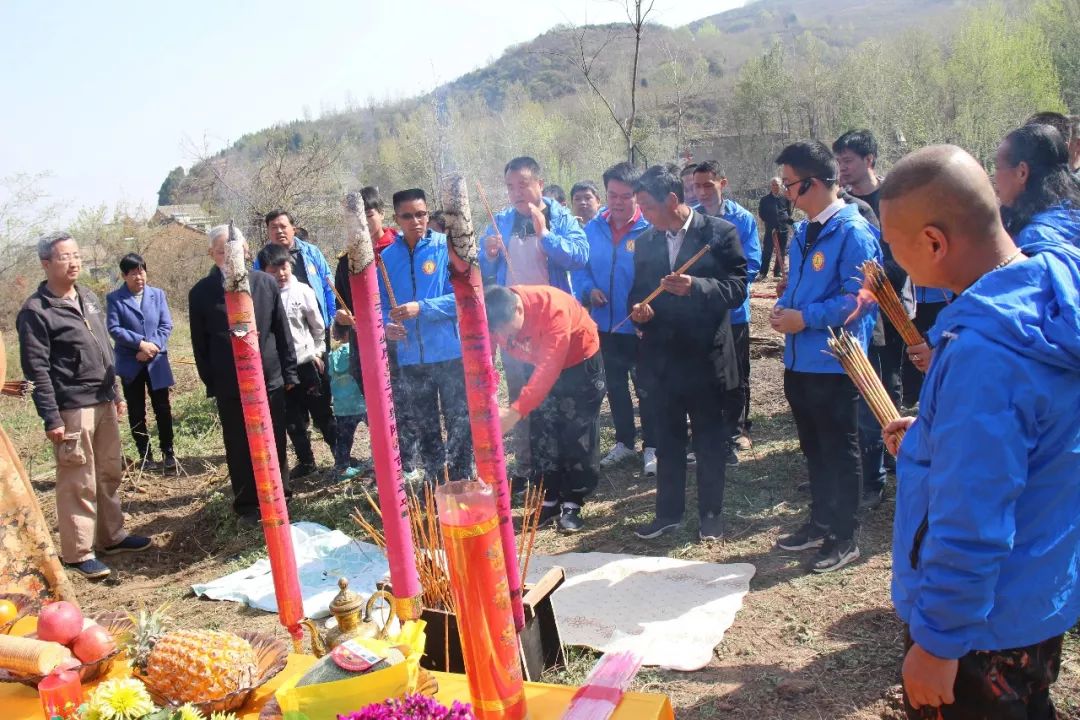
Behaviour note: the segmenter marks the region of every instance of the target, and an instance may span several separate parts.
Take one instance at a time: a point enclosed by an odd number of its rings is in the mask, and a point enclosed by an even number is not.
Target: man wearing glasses
[[[380,295],[387,340],[396,341],[396,358],[400,373],[392,381],[398,424],[414,428],[419,444],[419,457],[429,486],[441,482],[446,476],[453,480],[467,479],[472,475],[472,447],[454,295],[449,281],[447,237],[428,228],[428,214],[424,190],[413,188],[393,194],[394,217],[402,231],[380,255],[391,287],[380,272]],[[447,438],[444,444],[441,425],[445,425]],[[396,305],[390,303],[391,288]]]
[[[858,425],[858,392],[828,348],[829,330],[843,327],[856,336],[865,352],[873,329],[876,310],[860,315],[856,296],[861,286],[861,265],[867,260],[882,261],[877,231],[860,216],[858,208],[839,198],[838,167],[831,150],[819,142],[799,142],[785,148],[775,161],[782,166],[781,181],[791,202],[811,219],[799,225],[790,245],[789,283],[770,314],[771,328],[785,335],[785,395],[791,407],[801,447],[807,461],[811,498],[811,516],[801,528],[779,539],[778,546],[787,551],[819,550],[809,563],[809,569],[818,573],[836,571],[859,558],[855,535],[862,477]]]
[[[16,320],[24,376],[34,384],[33,399],[56,457],[56,499],[62,559],[68,568],[89,579],[102,579],[112,572],[96,555],[141,551],[151,547],[151,539],[125,533],[119,493],[122,476],[122,449],[117,416],[125,406],[116,388],[117,377],[102,304],[90,289],[76,284],[82,267],[78,244],[68,233],[55,232],[38,239],[37,252],[47,278],[21,308]]]

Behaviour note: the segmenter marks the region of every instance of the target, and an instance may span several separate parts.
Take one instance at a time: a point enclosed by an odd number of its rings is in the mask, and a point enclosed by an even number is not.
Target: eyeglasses
[[[77,252],[72,253],[66,253],[58,255],[52,258],[55,261],[62,263],[64,263],[81,260],[81,255]]]
[[[422,220],[428,217],[428,211],[418,211],[414,213],[403,213],[397,215],[398,219],[403,221]]]
[[[792,187],[796,185],[804,182],[807,180],[812,180],[812,178],[800,178],[789,183],[785,183],[781,182],[782,187],[788,192]]]

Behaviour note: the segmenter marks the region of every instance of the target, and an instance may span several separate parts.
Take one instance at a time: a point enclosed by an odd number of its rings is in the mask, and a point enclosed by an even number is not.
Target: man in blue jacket
[[[325,257],[319,248],[297,237],[294,219],[288,211],[281,209],[276,209],[266,214],[265,219],[269,241],[285,246],[289,250],[294,262],[294,276],[301,282],[309,286],[314,290],[326,329],[331,328],[336,312],[336,301],[333,289],[333,274]],[[262,270],[261,266],[257,258],[253,269]]]
[[[633,186],[641,174],[631,163],[622,162],[608,169],[603,175],[608,208],[585,225],[585,233],[589,243],[587,267],[573,274],[573,289],[598,326],[601,351],[607,378],[607,395],[615,427],[615,446],[600,462],[601,467],[609,467],[635,456],[635,413],[630,391],[630,381],[637,363],[638,338],[632,323],[623,321],[630,313],[628,299],[634,280],[634,254],[637,238],[650,227],[639,209]],[[641,414],[643,441],[643,475],[656,475],[656,456],[654,430],[650,413],[648,393],[636,384],[639,380],[635,379]]]
[[[571,211],[549,198],[543,197],[544,184],[540,166],[532,157],[522,156],[511,160],[504,168],[504,180],[511,206],[495,214],[495,225],[485,230],[480,265],[485,284],[514,285],[551,285],[574,295],[570,280],[570,273],[584,268],[588,260],[589,246],[584,232]],[[512,445],[516,463],[514,485],[516,490],[522,489],[525,479],[533,474],[531,463],[528,418],[524,418],[514,429]],[[527,380],[528,370],[525,364],[505,353],[503,363],[511,402],[515,401]]]
[[[704,161],[697,166],[694,173],[694,189],[703,213],[726,220],[736,226],[743,251],[747,261],[747,298],[740,307],[731,311],[730,317],[740,376],[740,385],[726,393],[724,403],[725,421],[729,425],[732,444],[727,453],[727,465],[737,465],[739,461],[734,449],[751,450],[749,409],[750,403],[750,284],[757,276],[761,264],[762,252],[756,220],[750,212],[732,200],[723,198],[723,193],[728,183],[726,176],[716,161]]]
[[[885,441],[898,456],[898,488],[893,539],[893,600],[898,614],[908,627],[909,645],[902,670],[909,718],[1047,719],[1057,717],[1048,691],[1060,668],[1062,637],[1080,617],[1080,522],[1080,429],[1075,412],[1080,402],[1080,250],[1060,243],[1041,243],[1020,251],[1001,223],[993,187],[979,163],[956,146],[932,146],[901,159],[886,180],[881,195],[883,227],[895,257],[917,285],[946,288],[958,295],[941,313],[929,335],[934,354],[922,393],[918,418],[904,418],[886,427]]]
[[[380,293],[387,339],[396,341],[396,356],[400,372],[393,385],[398,422],[415,428],[427,483],[440,483],[448,472],[451,481],[472,477],[472,445],[454,297],[449,280],[449,260],[446,235],[428,230],[428,213],[425,193],[420,188],[396,192],[392,198],[396,220],[402,232],[381,252],[380,259],[386,269],[397,305],[392,306],[384,279],[380,273]],[[443,441],[440,418],[446,429],[447,439]]]
[[[839,569],[860,557],[855,536],[862,475],[858,428],[858,392],[836,359],[827,353],[829,330],[846,327],[866,350],[876,318],[876,309],[860,316],[856,296],[861,287],[861,265],[868,260],[882,260],[877,231],[862,218],[856,205],[846,203],[839,196],[837,163],[829,148],[818,142],[799,142],[785,148],[775,161],[782,166],[781,180],[795,206],[806,213],[811,221],[800,224],[789,247],[789,282],[769,318],[773,329],[786,335],[784,391],[791,407],[802,451],[807,459],[811,498],[811,517],[801,529],[779,539],[778,546],[786,550],[820,549],[809,568],[819,574]]]

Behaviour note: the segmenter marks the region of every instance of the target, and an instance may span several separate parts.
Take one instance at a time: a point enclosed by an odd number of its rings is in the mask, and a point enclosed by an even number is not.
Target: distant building
[[[214,218],[199,204],[181,204],[177,205],[159,205],[150,220],[150,225],[165,225],[171,223],[176,223],[193,228],[204,233],[214,225]]]

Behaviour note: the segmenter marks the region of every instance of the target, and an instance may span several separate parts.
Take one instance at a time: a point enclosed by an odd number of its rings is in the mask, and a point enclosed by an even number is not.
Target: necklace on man
[[[988,272],[992,272],[1005,267],[1012,263],[1015,259],[1021,255],[1022,251],[1020,248],[1016,252],[994,267]]]

